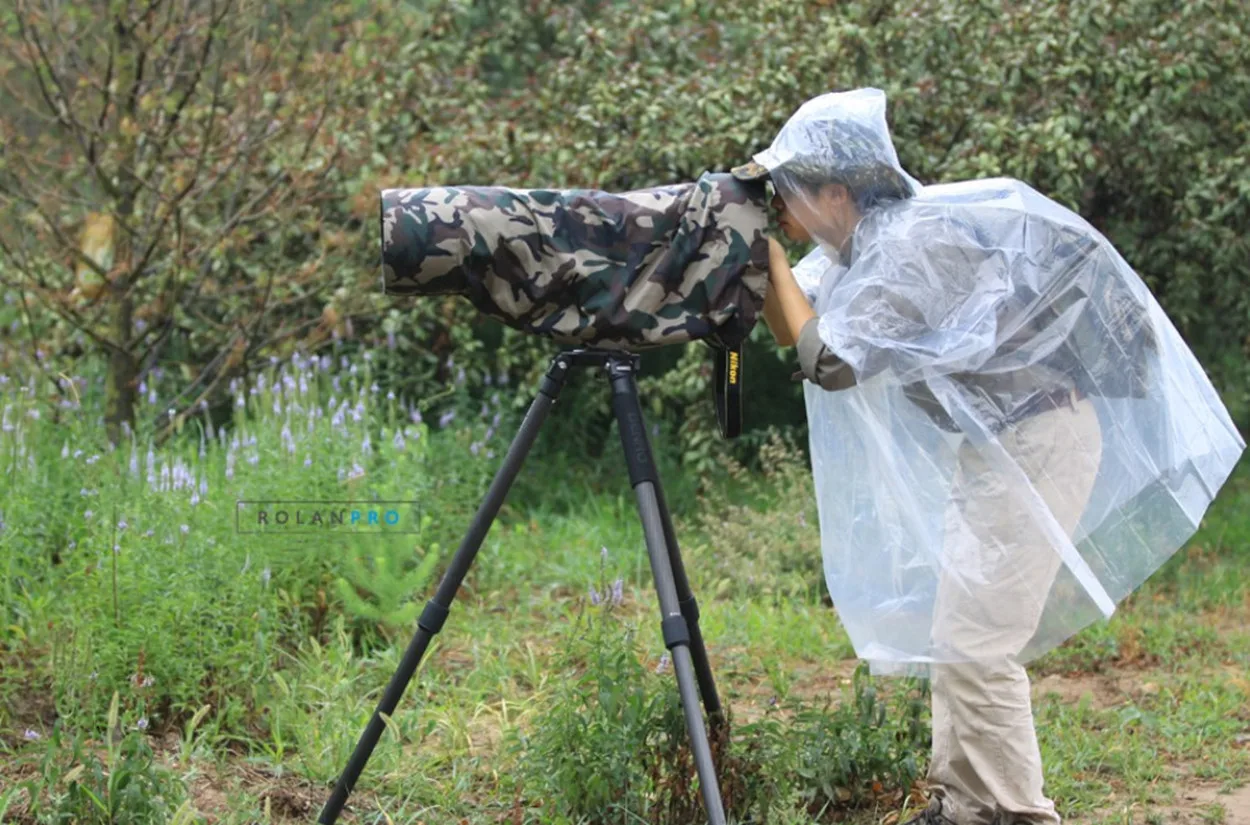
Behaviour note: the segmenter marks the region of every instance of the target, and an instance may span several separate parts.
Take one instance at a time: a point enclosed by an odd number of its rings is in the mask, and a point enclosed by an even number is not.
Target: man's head
[[[886,124],[884,92],[874,89],[862,89],[849,92],[826,94],[808,101],[787,121],[769,149],[756,155],[753,161],[731,171],[740,180],[771,180],[776,191],[772,206],[778,210],[780,226],[789,239],[802,242],[817,239],[841,248],[864,213],[882,203],[914,195],[920,185],[900,167]]]

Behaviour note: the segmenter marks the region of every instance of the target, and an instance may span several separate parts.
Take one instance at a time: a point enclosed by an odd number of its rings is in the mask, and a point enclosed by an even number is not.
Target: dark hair
[[[814,194],[826,185],[835,184],[846,187],[856,207],[861,213],[887,202],[912,197],[914,192],[905,183],[892,177],[871,174],[866,176],[867,180],[851,181],[842,176],[830,174],[807,174],[795,173],[790,176],[795,183],[803,189]]]

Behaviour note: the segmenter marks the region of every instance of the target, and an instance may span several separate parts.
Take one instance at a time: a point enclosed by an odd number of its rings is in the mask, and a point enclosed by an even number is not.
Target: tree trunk
[[[127,345],[133,325],[133,302],[131,289],[124,289],[113,294],[113,314],[109,337],[118,345],[111,350],[106,382],[106,410],[105,419],[107,436],[113,445],[122,445],[125,434],[122,429],[123,422],[134,432],[134,416],[136,393],[137,361]]]

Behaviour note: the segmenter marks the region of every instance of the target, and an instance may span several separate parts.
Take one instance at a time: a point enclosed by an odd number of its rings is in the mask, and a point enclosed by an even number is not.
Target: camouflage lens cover
[[[382,190],[381,199],[383,286],[388,295],[462,294],[481,311],[512,327],[566,344],[637,350],[702,339],[729,348],[744,340],[759,318],[767,288],[766,192],[762,183],[741,182],[728,174],[707,174],[694,182],[616,194],[594,190],[520,190],[498,187],[442,187]]]

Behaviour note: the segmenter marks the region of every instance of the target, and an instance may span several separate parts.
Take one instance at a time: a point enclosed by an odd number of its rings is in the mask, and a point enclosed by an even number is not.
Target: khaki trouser
[[[1043,770],[1033,720],[1027,671],[1013,657],[1035,633],[1049,590],[1063,562],[1020,497],[1004,494],[1013,485],[982,451],[964,443],[947,515],[945,552],[955,559],[953,569],[981,571],[979,576],[943,576],[939,583],[934,624],[935,641],[978,656],[973,662],[932,666],[933,750],[928,778],[942,802],[942,814],[959,825],[990,823],[997,815],[1051,825],[1060,821],[1052,801],[1043,793]],[[1101,456],[1101,432],[1093,403],[1083,400],[1025,420],[998,438],[1001,446],[1028,478],[1064,531],[1070,536],[1078,524],[1094,483]]]

